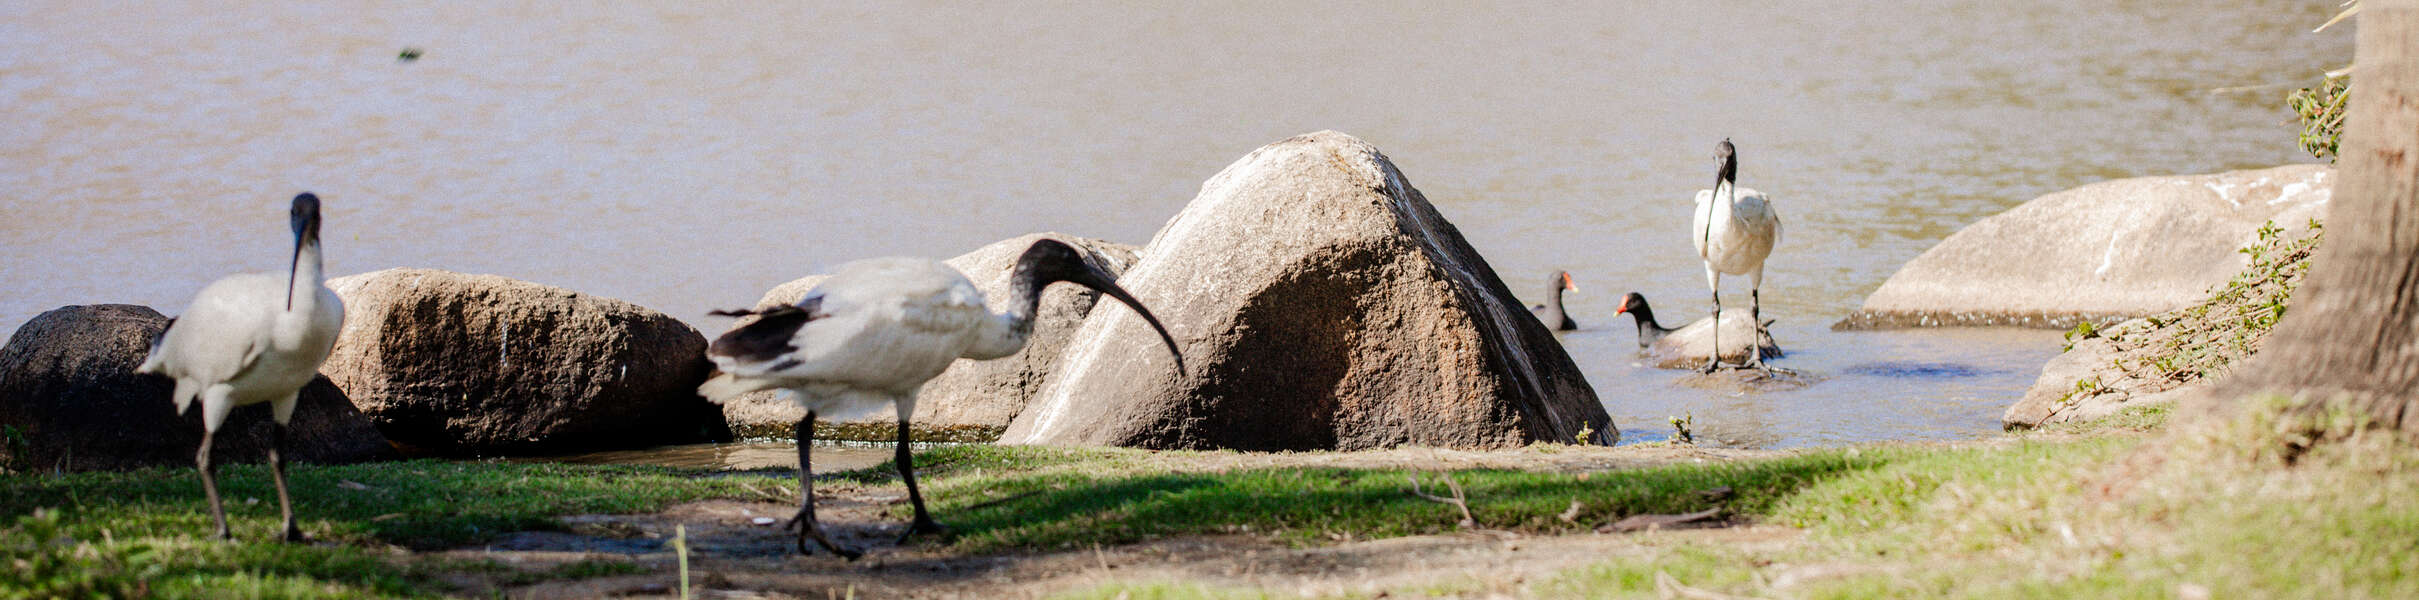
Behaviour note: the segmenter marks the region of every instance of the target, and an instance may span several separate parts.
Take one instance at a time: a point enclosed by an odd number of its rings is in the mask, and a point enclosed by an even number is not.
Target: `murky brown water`
[[[1520,292],[1535,293],[1551,269],[1571,269],[1586,292],[1569,300],[1587,329],[1564,338],[1632,440],[1654,437],[1669,414],[1695,413],[1700,433],[1754,446],[1968,436],[1985,431],[2056,345],[2036,332],[1833,333],[1825,330],[1900,264],[1962,225],[2041,194],[2106,178],[2302,163],[2277,98],[2349,57],[2350,27],[2310,35],[2332,2],[1955,1],[1934,3],[1444,3],[966,4],[629,3],[563,8],[541,3],[317,3],[300,6],[30,1],[0,4],[0,203],[0,331],[60,304],[133,301],[175,313],[202,283],[231,271],[274,269],[286,255],[282,209],[294,191],[315,190],[327,200],[328,270],[340,274],[407,265],[499,274],[640,302],[718,331],[705,309],[749,304],[770,286],[850,259],[895,254],[947,256],[1028,231],[1055,230],[1140,243],[1190,199],[1200,182],[1253,147],[1305,131],[1337,128],[1382,147]],[[1793,366],[1832,377],[1808,390],[1735,399],[1670,386],[1671,376],[1631,366],[1627,327],[1605,328],[1620,291],[1643,290],[1673,317],[1703,309],[1701,273],[1684,238],[1688,197],[1710,178],[1709,148],[1725,135],[1740,144],[1743,184],[1770,192],[1788,225],[1764,294]]]

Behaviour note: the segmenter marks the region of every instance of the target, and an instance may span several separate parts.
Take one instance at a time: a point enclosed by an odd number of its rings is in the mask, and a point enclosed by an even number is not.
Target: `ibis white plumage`
[[[809,538],[835,554],[852,560],[861,554],[833,543],[815,521],[809,462],[814,422],[819,414],[844,414],[888,406],[894,409],[899,424],[895,463],[905,482],[916,515],[901,539],[925,533],[945,534],[947,530],[931,518],[917,488],[908,438],[917,390],[959,358],[985,360],[1010,356],[1025,346],[1043,288],[1054,282],[1069,282],[1095,289],[1134,308],[1169,346],[1179,373],[1185,367],[1172,337],[1149,310],[1113,281],[1114,277],[1084,262],[1077,249],[1047,238],[1030,246],[1013,267],[1009,305],[1000,314],[989,311],[983,296],[964,275],[942,262],[917,258],[879,258],[848,263],[814,287],[797,304],[761,310],[714,311],[723,316],[753,315],[759,318],[721,336],[709,346],[708,355],[720,371],[701,386],[699,393],[718,403],[743,393],[769,389],[787,390],[807,411],[796,427],[800,474],[800,508],[788,525],[798,530],[798,551],[806,553]]]
[[[215,434],[234,407],[267,402],[273,411],[268,457],[278,493],[285,541],[301,540],[287,488],[282,455],[286,429],[294,411],[300,389],[311,381],[334,346],[345,316],[340,298],[325,286],[320,239],[320,202],[314,194],[304,193],[293,198],[289,215],[295,247],[286,278],[269,273],[245,273],[219,279],[199,292],[183,314],[169,322],[136,372],[163,375],[176,381],[172,398],[180,415],[199,397],[205,431],[195,458],[220,539],[231,538],[209,456]]]
[[[1720,318],[1720,275],[1746,275],[1751,285],[1751,322],[1757,323],[1758,336],[1764,335],[1760,313],[1760,287],[1766,260],[1781,237],[1780,220],[1763,193],[1736,184],[1737,160],[1735,147],[1728,138],[1717,145],[1717,184],[1711,189],[1697,192],[1692,235],[1696,249],[1705,266],[1706,278],[1713,297],[1713,313],[1717,326]],[[1764,368],[1762,352],[1750,352],[1747,367]],[[1707,363],[1703,370],[1711,373],[1720,363],[1718,352]]]

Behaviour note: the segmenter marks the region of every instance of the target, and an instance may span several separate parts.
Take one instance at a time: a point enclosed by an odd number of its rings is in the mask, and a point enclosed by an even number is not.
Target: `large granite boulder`
[[[957,430],[984,440],[990,438],[1024,410],[1079,325],[1097,301],[1099,293],[1078,285],[1053,285],[1044,292],[1028,345],[1016,355],[988,361],[961,360],[921,388],[912,420],[917,429],[930,429],[934,438],[951,438]],[[996,312],[1008,299],[1011,272],[1018,257],[1037,240],[1047,238],[1064,242],[1082,252],[1086,261],[1116,276],[1135,262],[1135,246],[1056,233],[1036,233],[1003,240],[944,261],[970,278]],[[775,391],[759,391],[726,400],[722,410],[734,431],[749,437],[790,437],[804,410]],[[826,276],[810,275],[770,289],[754,307],[760,309],[796,303]],[[889,412],[865,417],[884,424],[894,420]],[[754,318],[750,317],[733,322],[734,329]]]
[[[703,355],[706,342],[697,331],[667,315],[622,301],[491,275],[470,275],[430,269],[391,269],[338,278],[329,283],[349,308],[346,325],[323,371],[400,447],[410,453],[455,456],[546,454],[722,440],[730,436],[718,409],[695,393],[710,368]]]
[[[1484,260],[1375,147],[1345,134],[1321,131],[1261,147],[1206,182],[1196,199],[1156,235],[1119,282],[1155,312],[1179,342],[1192,371],[1180,376],[1160,341],[1131,310],[1109,308],[1085,321],[1038,399],[1003,433],[1002,443],[1119,445],[1158,448],[1227,448],[1257,450],[1361,449],[1409,444],[1467,448],[1507,447],[1542,441],[1611,444],[1618,435],[1588,383],[1551,333],[1528,313]]]
[[[0,466],[39,472],[131,469],[149,466],[192,466],[202,432],[200,405],[180,416],[174,412],[171,379],[133,373],[169,320],[146,306],[107,304],[63,307],[43,313],[20,327],[0,351],[0,431]],[[323,376],[304,387],[289,427],[287,458],[303,462],[338,464],[393,458],[395,452],[370,422]],[[224,423],[213,445],[213,459],[219,463],[264,461],[271,413],[268,403],[236,408]]]
[[[2245,258],[2235,251],[2256,238],[2256,230],[2268,220],[2292,230],[2322,215],[2335,178],[2325,165],[2299,165],[2207,175],[2148,177],[2102,182],[2047,195],[1966,227],[1902,267],[1834,329],[1854,329],[1922,326],[1997,325],[2067,328],[2082,320],[2103,323],[2158,313],[2194,303],[2245,266]]]

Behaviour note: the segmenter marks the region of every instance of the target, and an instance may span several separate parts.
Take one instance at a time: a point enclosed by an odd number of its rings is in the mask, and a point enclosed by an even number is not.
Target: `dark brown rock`
[[[1098,299],[1100,293],[1074,285],[1054,285],[1044,291],[1029,344],[1015,356],[987,361],[961,360],[923,386],[912,420],[917,429],[968,430],[985,438],[1010,424],[1038,391],[1067,342]],[[1115,276],[1135,262],[1136,248],[1130,245],[1057,233],[1034,233],[1003,240],[944,261],[968,277],[996,313],[1009,298],[1009,276],[1018,257],[1037,240],[1047,238],[1064,242],[1084,253],[1086,261]],[[740,395],[724,402],[724,414],[734,430],[751,437],[789,437],[804,409],[772,390]],[[767,292],[754,307],[759,309],[796,303],[825,276],[811,275],[780,285]],[[869,418],[886,424],[893,418],[886,412]],[[734,321],[734,330],[749,319]]]
[[[1552,334],[1531,315],[1449,222],[1373,147],[1348,135],[1322,131],[1259,148],[1205,183],[1199,196],[1155,236],[1120,282],[1164,320],[1194,370],[1179,376],[1159,340],[1131,310],[1108,307],[1086,319],[1039,398],[1004,432],[1002,443],[1123,445],[1157,448],[1228,448],[1258,450],[1361,449],[1409,444],[1466,448],[1507,447],[1542,441],[1612,443],[1618,436],[1592,390]]]
[[[130,469],[151,466],[192,466],[203,429],[199,408],[177,416],[170,397],[174,382],[164,377],[134,374],[155,336],[166,327],[167,318],[147,306],[113,305],[67,306],[41,314],[18,329],[0,353],[0,427],[14,432],[0,435],[0,465],[38,472]],[[304,388],[289,428],[287,457],[306,463],[339,464],[392,458],[395,452],[369,421],[323,376]],[[270,420],[269,403],[235,408],[214,441],[214,463],[264,461]]]
[[[323,370],[393,440],[410,453],[457,456],[541,454],[640,447],[728,439],[720,411],[695,393],[710,367],[702,355],[706,344],[699,332],[668,316],[630,303],[492,275],[472,275],[425,269],[391,269],[330,280],[348,308],[347,324]]]

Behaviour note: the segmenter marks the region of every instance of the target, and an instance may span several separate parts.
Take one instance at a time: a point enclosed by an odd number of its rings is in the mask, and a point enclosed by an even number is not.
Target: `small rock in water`
[[[752,519],[751,518],[751,523],[758,526],[764,526],[771,525],[777,522],[777,519],[770,517],[757,517]]]
[[[1679,384],[1688,387],[1728,393],[1754,393],[1788,391],[1803,389],[1821,381],[1824,377],[1793,370],[1781,369],[1762,370],[1758,369],[1725,367],[1710,373],[1691,374],[1679,380]]]

